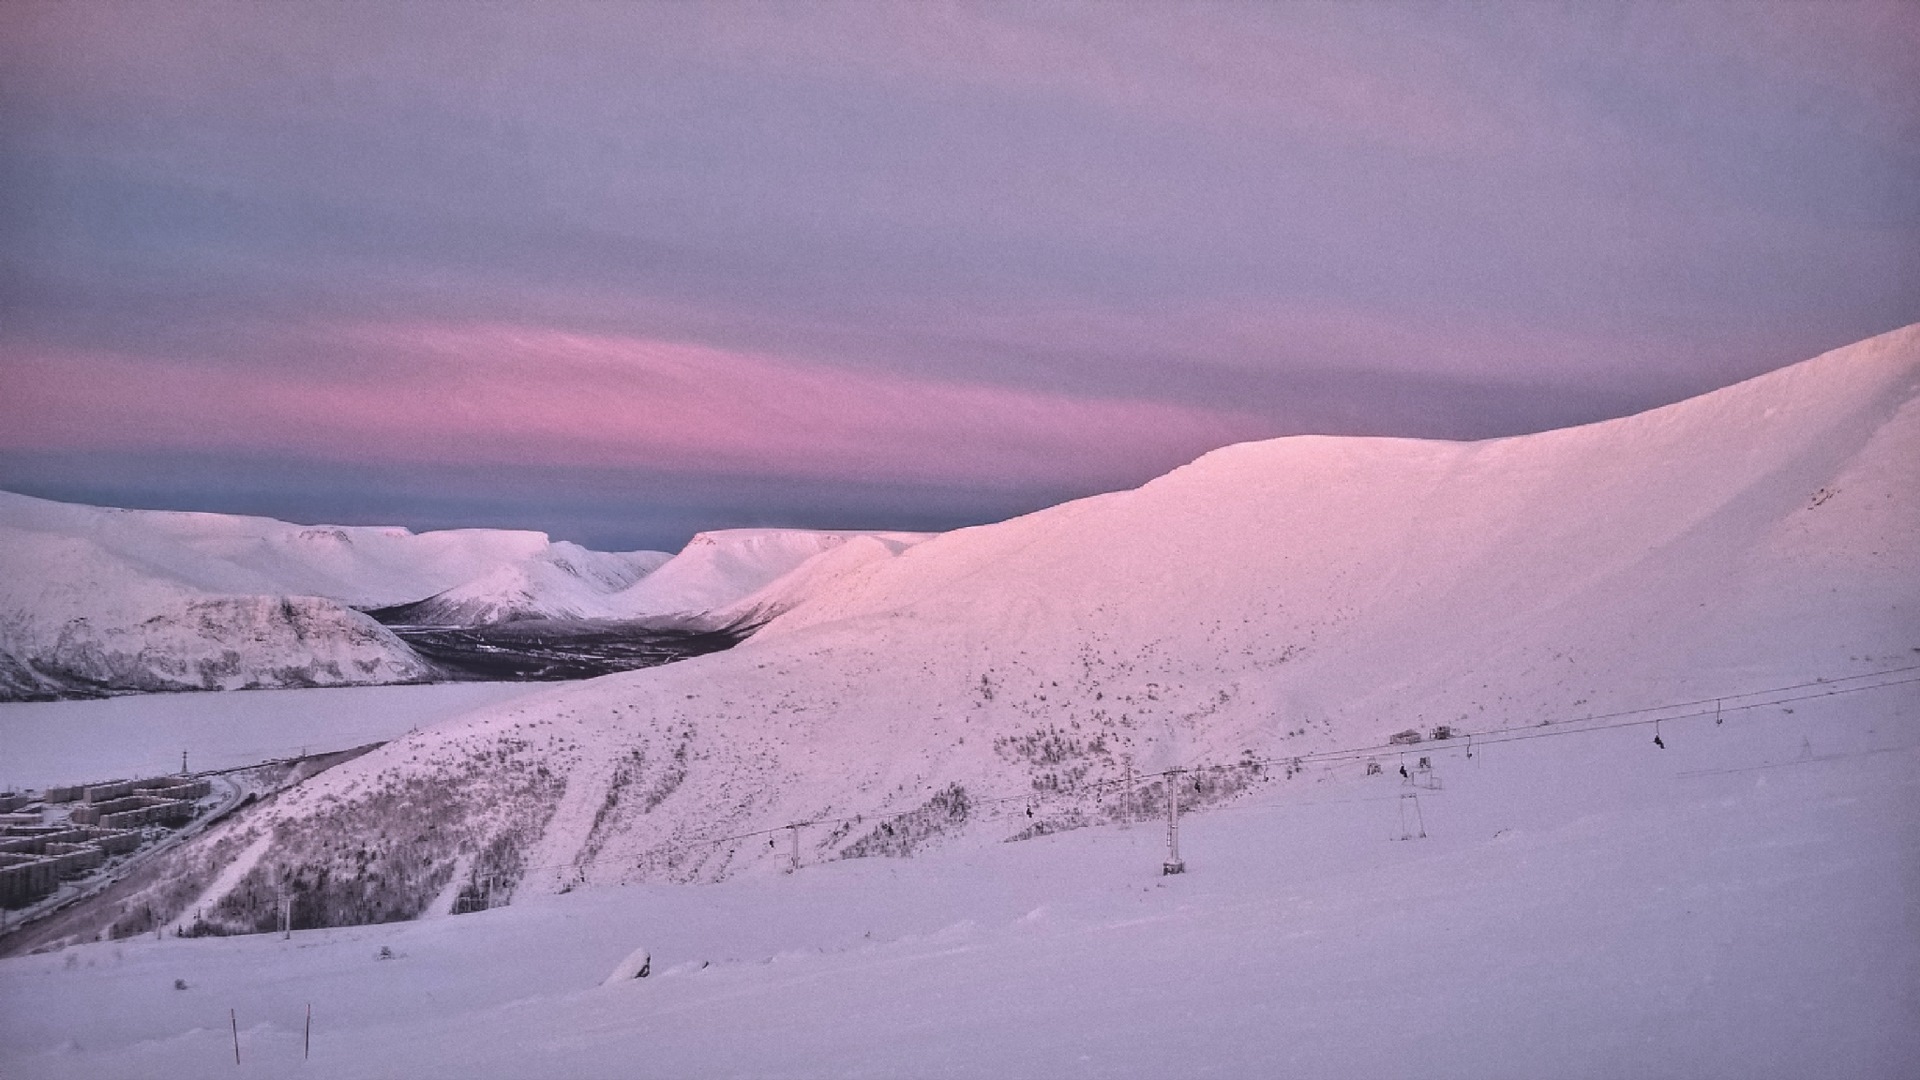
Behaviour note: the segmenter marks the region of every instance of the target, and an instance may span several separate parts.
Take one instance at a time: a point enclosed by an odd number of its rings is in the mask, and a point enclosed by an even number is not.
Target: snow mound
[[[602,986],[613,986],[636,979],[649,977],[651,966],[651,955],[644,946],[632,951],[602,982]]]

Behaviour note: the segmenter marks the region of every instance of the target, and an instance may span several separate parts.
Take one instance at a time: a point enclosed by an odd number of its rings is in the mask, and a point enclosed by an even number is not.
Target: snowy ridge
[[[740,529],[700,533],[653,574],[611,597],[602,617],[620,619],[699,619],[741,602],[849,544],[868,557],[882,550],[893,555],[928,538],[927,534],[888,532],[861,532],[778,529]],[[791,604],[809,592],[806,582],[823,583],[825,579],[810,571],[789,581],[779,592]]]
[[[324,596],[361,609],[415,601],[549,549],[546,534],[519,530],[465,529],[415,533],[402,527],[306,526],[250,516],[105,508],[60,503],[0,491],[0,526],[46,535],[81,538],[154,579],[207,594]]]
[[[529,619],[597,620],[709,629],[738,625],[745,618],[787,608],[803,598],[810,575],[798,579],[762,604],[731,613],[726,610],[851,541],[882,544],[893,554],[926,538],[926,534],[767,529],[734,529],[699,533],[676,555],[647,552],[604,554],[556,544],[555,549],[415,603],[381,612],[385,619],[431,625],[465,625]]]
[[[232,829],[281,829],[258,872],[309,881],[319,923],[366,921],[366,899],[332,895],[318,882],[349,880],[347,854],[387,867],[380,917],[416,914],[443,890],[459,850],[479,850],[523,892],[553,891],[578,881],[703,880],[774,871],[786,857],[779,845],[697,843],[818,818],[849,818],[803,837],[804,860],[908,852],[965,838],[1016,839],[1114,819],[1113,783],[1125,775],[1376,744],[1403,727],[1490,730],[1908,665],[1920,645],[1920,508],[1909,476],[1920,455],[1920,329],[1907,328],[1685,403],[1589,427],[1476,444],[1301,437],[1228,447],[1140,488],[947,535],[822,576],[835,582],[731,652],[577,684],[441,724],[336,769]],[[1228,767],[1182,798],[1222,802],[1275,777]],[[985,797],[1026,794],[1033,801],[1012,823],[980,813]],[[401,818],[380,809],[425,799],[429,812]],[[195,849],[212,866],[222,839],[213,835]]]
[[[592,551],[567,542],[556,542],[541,552],[414,603],[384,609],[381,614],[390,621],[440,626],[472,625],[540,619],[602,619],[607,597],[631,586],[671,559],[667,553],[647,551],[608,553]]]

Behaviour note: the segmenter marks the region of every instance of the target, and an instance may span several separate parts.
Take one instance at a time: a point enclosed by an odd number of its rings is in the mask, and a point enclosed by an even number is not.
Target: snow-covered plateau
[[[802,595],[731,651],[518,696],[402,737],[221,824],[169,854],[170,873],[98,914],[90,929],[130,940],[5,961],[4,1062],[26,1075],[153,1075],[220,1068],[228,1007],[237,1009],[243,1066],[276,1075],[299,1065],[298,1001],[339,1026],[305,1066],[329,1075],[1913,1076],[1920,948],[1914,929],[1920,748],[1920,327],[1909,327],[1686,402],[1598,425],[1479,443],[1311,437],[1229,446],[1139,488],[898,547],[819,553]],[[292,894],[295,939],[131,941],[164,925],[217,934],[272,928],[281,889]],[[1161,877],[1163,833],[1128,821],[1178,803],[1188,874]],[[637,947],[653,950],[649,979],[599,985]]]

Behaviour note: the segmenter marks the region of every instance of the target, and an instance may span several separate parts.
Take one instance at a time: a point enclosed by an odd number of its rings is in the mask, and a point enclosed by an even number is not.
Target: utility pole
[[[283,927],[283,940],[290,940],[290,917],[292,898],[290,894],[286,892],[283,886],[281,891],[278,895],[278,901],[281,911]]]
[[[1178,838],[1178,782],[1180,769],[1171,769],[1166,775],[1168,838],[1168,858],[1163,864],[1163,876],[1184,873],[1185,867],[1179,853]]]
[[[182,755],[181,774],[185,776],[189,775],[188,768],[188,752],[183,748]]]
[[[800,864],[800,852],[799,839],[801,826],[798,822],[789,826],[790,834],[790,852],[788,874],[796,873]]]
[[[1129,754],[1124,761],[1125,777],[1123,791],[1121,823],[1123,829],[1130,827],[1131,818],[1133,814],[1133,768],[1131,756]]]

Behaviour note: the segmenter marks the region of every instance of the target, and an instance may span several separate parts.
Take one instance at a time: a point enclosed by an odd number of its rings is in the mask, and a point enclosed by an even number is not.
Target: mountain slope
[[[319,923],[365,921],[367,904],[319,882],[350,880],[348,856],[384,867],[381,918],[426,911],[483,850],[489,870],[536,892],[583,880],[712,879],[777,867],[785,842],[725,840],[799,821],[834,819],[803,834],[804,858],[908,852],[959,833],[1029,836],[1113,818],[1125,805],[1117,789],[1092,784],[1174,767],[1216,767],[1183,780],[1182,801],[1219,801],[1275,779],[1277,768],[1235,764],[1380,743],[1397,729],[1445,724],[1477,733],[1913,664],[1920,639],[1920,517],[1907,463],[1920,459],[1920,329],[1907,328],[1685,403],[1589,427],[1468,445],[1380,439],[1295,438],[1226,448],[1140,488],[947,535],[855,567],[735,650],[673,666],[607,677],[439,725],[340,768],[196,849],[211,864],[257,829],[279,829],[256,873],[312,881],[311,915]],[[1012,823],[985,813],[985,796],[1030,799]],[[1158,778],[1138,790],[1151,806],[1166,793]],[[258,914],[236,899],[233,926]]]

